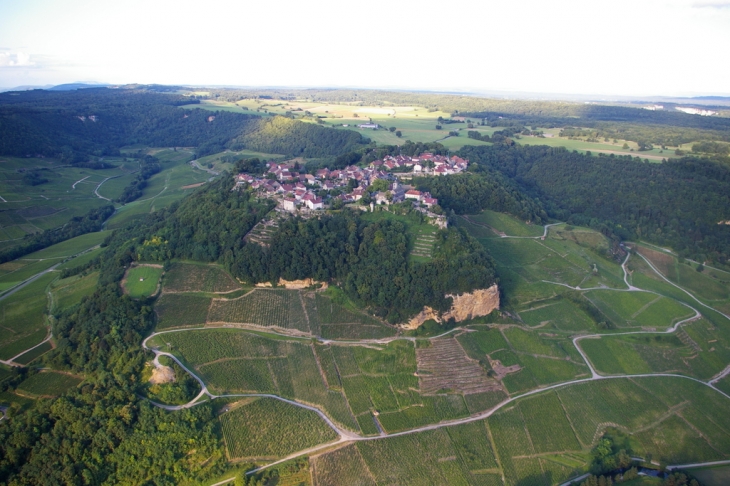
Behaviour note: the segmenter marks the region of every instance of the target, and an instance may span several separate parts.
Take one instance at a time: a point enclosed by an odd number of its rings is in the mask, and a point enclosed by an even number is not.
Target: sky
[[[456,1],[364,0],[209,0],[200,2],[154,0],[95,1],[83,0],[0,0],[0,87],[86,82],[197,85],[324,87],[361,87],[479,92],[490,91],[640,96],[730,95],[730,0],[460,0]]]

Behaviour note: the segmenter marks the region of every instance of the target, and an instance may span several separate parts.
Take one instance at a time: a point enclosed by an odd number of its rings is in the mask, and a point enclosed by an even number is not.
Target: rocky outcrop
[[[152,374],[149,380],[150,383],[154,385],[175,382],[175,375],[174,370],[170,367],[162,365],[158,365],[152,370]]]
[[[440,316],[435,310],[427,306],[407,323],[402,326],[406,329],[411,330],[415,329],[431,318],[437,322],[442,322],[454,318],[455,322],[460,322],[474,318],[487,315],[496,309],[499,309],[499,291],[496,284],[486,289],[478,289],[471,292],[458,295],[446,295],[454,299],[451,308]]]
[[[287,289],[304,289],[310,287],[314,285],[324,285],[326,289],[326,283],[319,282],[314,280],[310,278],[299,280],[294,280],[290,281],[280,278],[278,284],[279,287],[283,287]],[[265,288],[269,288],[273,286],[269,281],[256,284],[256,287]]]

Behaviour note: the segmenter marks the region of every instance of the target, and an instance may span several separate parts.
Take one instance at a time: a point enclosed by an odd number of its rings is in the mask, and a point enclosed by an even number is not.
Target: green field
[[[633,380],[617,379],[572,385],[519,400],[498,411],[487,420],[410,435],[358,443],[311,459],[316,484],[338,484],[336,478],[365,477],[365,484],[501,484],[503,474],[507,485],[556,485],[582,474],[587,470],[591,448],[609,426],[631,434],[632,454],[644,457],[648,454],[663,464],[726,459],[730,454],[728,447],[730,423],[727,400],[706,386],[679,378],[642,378]]]
[[[139,265],[131,268],[127,271],[123,285],[126,292],[133,298],[148,297],[154,294],[157,290],[160,278],[163,272],[162,268],[145,265]]]
[[[109,177],[124,176],[137,168],[136,162],[128,162],[124,158],[116,157],[106,158],[106,162],[113,164],[115,168],[96,170],[65,166],[54,159],[49,159],[2,157],[0,161],[0,195],[5,201],[0,212],[0,242],[5,242],[4,247],[13,246],[25,235],[48,229],[60,227],[73,217],[84,215],[90,210],[110,203],[96,196],[94,190],[100,182]],[[23,185],[21,170],[36,169],[48,182],[35,186]]]
[[[224,413],[219,417],[229,459],[255,458],[260,459],[275,459],[306,448],[336,440],[338,436],[315,412],[291,405],[275,399],[262,398],[240,406],[234,406],[231,410]]]
[[[488,210],[484,211],[476,215],[465,216],[464,219],[478,226],[486,227],[488,229],[492,228],[497,231],[492,231],[493,237],[499,237],[499,232],[509,236],[528,236],[533,237],[542,236],[544,231],[542,226],[526,223],[517,219],[513,216]]]
[[[24,256],[23,259],[48,259],[69,257],[100,244],[110,233],[102,231],[101,232],[89,233],[73,238],[28,255]]]
[[[69,389],[81,383],[82,379],[77,377],[62,373],[50,371],[44,371],[31,376],[20,384],[17,389],[20,393],[34,397],[54,397],[62,394]]]
[[[700,481],[704,486],[722,486],[730,484],[730,466],[716,466],[714,467],[699,469],[689,469],[688,472]]]
[[[618,327],[633,327],[652,328],[660,330],[670,327],[679,320],[690,317],[695,314],[692,310],[671,299],[646,292],[621,292],[597,290],[584,293],[585,297],[599,309],[606,317]]]
[[[209,322],[240,323],[252,324],[267,327],[277,327],[285,329],[294,329],[304,332],[310,332],[307,316],[304,311],[299,291],[293,290],[265,289],[257,289],[237,299],[226,300],[218,299],[213,301],[208,318]]]
[[[3,330],[0,340],[0,359],[9,359],[41,342],[48,334],[45,314],[47,310],[48,302],[47,290],[50,284],[57,276],[52,273],[47,273],[16,292],[0,300],[0,324]]]
[[[687,335],[680,332],[679,336],[675,334],[668,335],[654,334],[619,336],[605,336],[600,339],[585,339],[579,343],[599,372],[607,374],[672,373],[696,377],[702,379],[709,379],[725,367],[725,361],[717,362],[712,353],[702,349],[692,340],[685,337],[684,342],[679,338]]]
[[[34,362],[34,361],[53,349],[53,346],[50,341],[42,344],[16,358],[13,362],[26,366]]]
[[[64,279],[58,280],[52,283],[50,289],[53,299],[53,311],[55,312],[67,309],[74,305],[79,303],[83,297],[92,294],[95,290],[99,275],[98,271],[85,275],[81,274]]]
[[[118,208],[116,212],[108,221],[106,225],[106,229],[115,229],[123,227],[130,222],[141,218],[157,209],[166,207],[195,190],[197,184],[204,183],[212,176],[208,173],[192,167],[188,162],[192,157],[192,152],[184,149],[175,152],[168,149],[144,149],[144,153],[150,153],[162,160],[162,171],[154,175],[147,181],[147,185],[138,199]]]
[[[104,250],[103,248],[98,248],[85,252],[78,256],[71,258],[67,259],[57,267],[58,270],[62,270],[72,268],[80,267],[87,264],[92,260],[99,257]]]
[[[0,276],[0,291],[5,291],[13,288],[32,277],[48,269],[59,262],[56,260],[42,260],[38,261],[19,259],[0,265],[0,268],[8,271],[4,275]]]
[[[378,434],[373,415],[385,431],[394,432],[447,419],[459,418],[490,408],[504,399],[502,391],[471,394],[456,392],[431,394],[425,392],[416,373],[426,362],[416,363],[416,350],[412,342],[401,340],[380,346],[338,345],[312,345],[303,340],[284,339],[280,337],[233,330],[192,330],[184,332],[163,334],[154,338],[152,344],[175,353],[196,370],[214,392],[220,394],[243,393],[271,393],[316,405],[334,420],[347,427],[365,434]],[[446,383],[463,383],[464,376],[455,371],[438,379]],[[452,349],[461,349],[457,347],[447,349],[445,357],[455,363]],[[491,383],[483,370],[487,384]]]
[[[170,328],[194,326],[203,326],[206,322],[209,307],[213,298],[191,294],[168,294],[164,293],[156,301],[155,307],[158,317],[156,331]]]

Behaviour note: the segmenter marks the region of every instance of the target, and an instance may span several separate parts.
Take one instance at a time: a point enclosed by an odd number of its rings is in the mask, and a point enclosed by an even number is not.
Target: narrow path
[[[89,178],[91,176],[87,176],[77,181],[73,184],[72,185],[72,190],[75,190],[77,184]],[[98,187],[97,188],[98,190]]]
[[[664,280],[671,285],[675,287],[680,290],[686,294],[699,304],[704,307],[720,314],[726,318],[730,320],[730,316],[702,302],[691,293],[685,289],[674,283],[668,279],[654,266],[652,262],[642,255],[637,252],[637,255],[643,259],[652,269],[656,273]]]
[[[212,175],[216,176],[220,175],[220,173],[215,171],[214,170],[202,167],[197,160],[194,160],[190,162],[191,165],[200,170],[207,172]]]
[[[43,341],[36,345],[24,351],[13,357],[9,360],[7,361],[13,362],[18,358],[23,355],[41,346],[52,339],[53,336],[52,331],[49,334]]]
[[[549,227],[555,226],[563,224],[562,222],[557,222],[559,223],[555,223],[544,225],[544,232],[542,236],[512,236],[501,234],[500,235],[501,238],[524,239],[546,239]]]
[[[114,176],[108,177],[101,181],[97,186],[94,191],[94,194],[99,198],[103,199],[107,201],[112,202],[112,200],[108,198],[102,196],[98,193],[98,189],[107,181],[113,179],[121,177],[128,174],[121,174]]]

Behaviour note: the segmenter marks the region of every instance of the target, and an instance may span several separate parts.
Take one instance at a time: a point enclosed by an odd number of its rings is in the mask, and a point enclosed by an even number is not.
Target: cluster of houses
[[[293,211],[303,207],[313,210],[324,209],[325,203],[322,196],[323,192],[337,190],[338,195],[334,197],[345,203],[359,202],[366,195],[368,187],[378,180],[386,180],[388,189],[369,194],[372,204],[385,205],[410,200],[428,208],[438,205],[438,201],[427,192],[418,191],[401,183],[390,171],[395,168],[412,168],[412,173],[440,175],[454,174],[465,170],[469,162],[456,156],[449,157],[424,153],[417,157],[400,156],[388,156],[381,160],[374,161],[366,167],[350,166],[340,170],[320,169],[313,174],[304,174],[297,172],[297,164],[268,162],[265,177],[257,177],[243,173],[236,175],[236,187],[250,187],[278,201],[281,208],[287,211]],[[352,179],[357,182],[353,189]]]
[[[376,160],[369,165],[375,169],[390,170],[405,168],[411,168],[413,173],[420,175],[447,175],[460,173],[468,167],[468,161],[457,156],[450,157],[428,153],[424,153],[420,155],[411,157],[402,155],[394,156],[387,156],[380,160]]]

